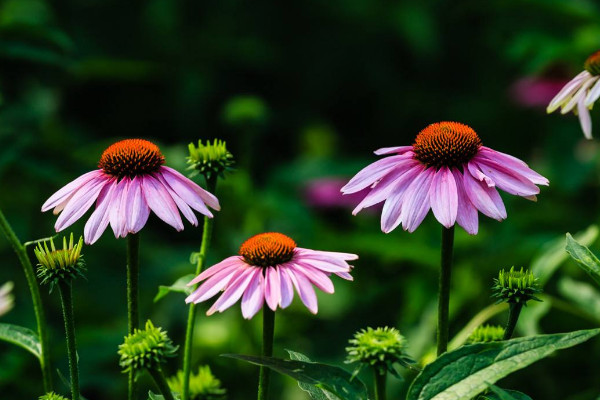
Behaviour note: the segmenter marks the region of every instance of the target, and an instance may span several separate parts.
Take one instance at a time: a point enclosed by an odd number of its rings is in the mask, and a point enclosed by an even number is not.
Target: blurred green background
[[[385,236],[379,229],[378,209],[352,217],[353,203],[336,195],[341,183],[376,158],[371,152],[379,147],[408,145],[427,124],[451,119],[472,125],[487,146],[520,157],[551,181],[535,202],[503,195],[509,216],[502,224],[481,216],[479,235],[472,237],[457,228],[452,294],[452,336],[489,303],[492,280],[500,267],[535,265],[544,280],[545,302],[530,307],[519,334],[571,331],[600,325],[600,294],[572,261],[563,262],[564,233],[583,231],[599,220],[599,142],[584,140],[576,116],[545,115],[545,105],[566,81],[581,71],[585,58],[600,47],[600,6],[594,0],[390,1],[347,0],[270,2],[157,0],[136,1],[94,0],[0,0],[0,206],[23,241],[53,235],[54,215],[40,213],[41,204],[57,189],[95,166],[103,149],[116,140],[138,136],[159,143],[171,167],[184,171],[187,143],[201,139],[224,138],[237,160],[237,169],[216,189],[223,209],[217,214],[209,264],[233,254],[248,236],[273,229],[292,236],[301,247],[358,253],[353,282],[335,280],[336,294],[319,296],[319,314],[313,317],[296,299],[291,307],[277,314],[275,354],[283,358],[287,347],[319,361],[342,365],[346,343],[356,330],[368,326],[395,325],[409,338],[411,355],[421,359],[434,343],[440,227],[431,214],[413,235],[399,229]],[[126,331],[125,280],[125,244],[108,230],[95,245],[83,248],[88,267],[87,281],[77,280],[74,290],[82,392],[89,400],[124,399],[127,379],[118,369],[116,350]],[[142,233],[141,314],[166,329],[176,343],[182,344],[187,313],[183,295],[173,294],[153,305],[157,288],[193,271],[188,255],[199,248],[202,229],[189,226],[180,234],[153,216]],[[194,363],[208,363],[227,389],[231,400],[254,397],[258,369],[217,355],[224,353],[259,353],[260,319],[242,320],[239,304],[219,315],[203,317],[210,303],[200,305]],[[593,400],[600,394],[600,341],[594,340],[540,362],[500,382],[501,387],[523,391],[535,399]],[[0,343],[0,399],[34,399],[41,394],[41,374],[34,358],[19,348]],[[0,238],[0,282],[15,281],[16,307],[0,321],[35,327],[32,306],[23,273],[7,242]],[[52,355],[59,371],[68,375],[58,296],[42,289],[51,328]],[[273,398],[296,400],[308,398],[291,379],[277,376],[273,381]],[[407,385],[392,378],[389,387],[390,398],[400,398]],[[67,230],[82,234],[85,218]],[[166,369],[173,374],[182,361],[176,359]],[[491,321],[503,324],[507,313],[499,313]],[[67,394],[67,387],[55,378],[58,391]],[[586,233],[590,243],[598,234],[593,228]],[[599,112],[592,112],[592,121],[600,126]],[[142,388],[154,388],[145,379]]]

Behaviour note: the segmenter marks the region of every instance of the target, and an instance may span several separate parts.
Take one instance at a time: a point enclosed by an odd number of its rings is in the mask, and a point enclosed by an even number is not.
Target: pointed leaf
[[[588,340],[600,333],[600,329],[592,329],[561,334],[543,335],[514,339],[505,341],[468,345],[444,354],[432,363],[427,365],[412,383],[407,396],[407,400],[459,400],[472,398],[500,379],[549,355],[556,350],[571,347]]]
[[[7,323],[0,323],[0,340],[1,340],[20,346],[34,355],[39,359],[41,356],[41,345],[37,333],[27,328]]]
[[[189,296],[193,291],[193,287],[187,285],[195,276],[192,274],[188,274],[178,279],[170,286],[165,286],[163,285],[159,286],[159,290],[153,301],[157,302],[168,294],[172,292],[176,292],[183,293]]]
[[[566,251],[590,277],[600,285],[600,262],[596,256],[586,247],[577,242],[568,232],[566,235],[567,240]]]
[[[277,372],[291,377],[301,382],[315,385],[328,391],[345,400],[368,400],[366,386],[357,378],[351,379],[351,374],[341,368],[320,363],[299,361],[295,360],[286,360],[269,357],[259,357],[235,354],[224,354],[223,356],[241,360],[257,365],[268,367]]]
[[[340,400],[340,398],[331,393],[324,389],[320,388],[315,385],[302,382],[298,381],[298,385],[302,390],[306,391],[313,400]],[[290,350],[286,350],[289,354],[291,360],[294,360],[308,362],[312,362],[308,357],[301,353],[292,351]]]
[[[490,390],[494,393],[485,395],[484,398],[487,400],[533,400],[529,396],[523,393],[517,391],[509,390],[505,390],[498,387],[494,385],[490,385]]]

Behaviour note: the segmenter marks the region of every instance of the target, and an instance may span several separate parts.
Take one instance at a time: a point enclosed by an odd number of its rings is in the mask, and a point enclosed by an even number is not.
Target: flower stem
[[[151,375],[154,381],[158,387],[165,400],[175,400],[169,386],[164,377],[162,370],[159,366],[158,368],[154,368],[148,369],[149,374]]]
[[[184,348],[183,371],[183,381],[182,400],[189,400],[189,385],[191,369],[191,364],[193,344],[193,336],[196,312],[196,303],[191,303],[189,307]],[[213,219],[206,216],[204,217],[203,234],[195,274],[197,276],[202,272],[206,256],[212,235]],[[214,194],[216,190],[217,176],[213,176],[207,179],[207,190]],[[197,285],[192,288],[195,290]]]
[[[263,332],[262,355],[264,357],[271,357],[273,352],[274,322],[275,316],[275,312],[273,311],[265,304],[262,309],[263,317]],[[267,400],[269,387],[270,369],[261,365],[259,374],[258,395],[258,400]]]
[[[44,391],[49,392],[53,390],[52,377],[46,321],[45,314],[40,294],[33,267],[29,258],[27,255],[25,246],[20,242],[0,209],[0,227],[16,254],[23,268],[32,298],[35,317],[37,325],[37,329],[40,342],[41,354],[39,359],[42,372]]]
[[[507,324],[505,328],[505,331],[504,335],[503,340],[509,340],[512,336],[518,320],[520,313],[522,309],[523,305],[522,303],[509,303],[509,312]]]
[[[376,367],[373,368],[374,373],[375,391],[375,400],[386,400],[386,383],[387,373],[384,371]]]
[[[79,400],[79,379],[75,332],[73,312],[72,291],[72,287],[70,282],[60,281],[58,285],[62,308],[65,327],[65,332],[67,344],[67,351],[69,364],[72,400]]]
[[[437,354],[438,356],[447,351],[449,332],[449,304],[450,290],[451,272],[453,252],[454,232],[454,226],[448,228],[442,227],[441,265],[439,281],[439,293],[438,316],[437,343]]]
[[[127,288],[128,334],[130,335],[134,333],[134,329],[139,328],[139,304],[138,306],[139,290],[138,284],[139,278],[139,234],[129,234],[127,237]],[[128,399],[133,400],[135,397],[135,382],[133,372],[129,372],[128,379]]]

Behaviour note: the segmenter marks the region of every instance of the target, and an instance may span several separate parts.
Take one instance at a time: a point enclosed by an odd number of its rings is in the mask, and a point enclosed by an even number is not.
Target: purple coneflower
[[[92,244],[100,237],[110,223],[116,237],[124,237],[130,233],[138,233],[147,222],[151,210],[161,219],[179,231],[184,229],[179,211],[195,226],[199,223],[192,209],[212,218],[212,213],[208,210],[207,205],[216,210],[220,208],[217,198],[175,170],[164,165],[165,159],[157,146],[149,141],[138,139],[126,139],[113,144],[103,152],[98,165],[99,169],[86,173],[68,184],[51,196],[42,206],[42,211],[53,209],[54,214],[61,213],[55,224],[56,232],[61,231],[74,223],[96,202],[96,208],[85,225],[84,234],[86,244]]]
[[[478,232],[478,211],[489,217],[499,220],[507,218],[506,210],[497,188],[533,201],[541,190],[535,185],[548,185],[548,180],[528,167],[526,163],[514,157],[483,146],[476,132],[467,125],[454,122],[442,122],[429,125],[418,134],[412,146],[383,148],[374,152],[378,155],[394,154],[366,167],[358,173],[341,189],[344,194],[351,194],[370,187],[370,192],[353,211],[354,216],[364,208],[385,201],[381,218],[381,230],[387,234],[401,224],[404,229],[413,232],[421,223],[431,208],[436,219],[446,228],[452,227],[456,222],[472,235]]]
[[[565,114],[572,110],[579,116],[580,124],[584,134],[587,139],[592,139],[592,124],[589,110],[591,110],[594,102],[600,97],[600,50],[588,57],[584,64],[584,70],[564,86],[552,100],[547,108],[547,112],[551,113],[560,107],[561,109],[561,114]]]
[[[241,306],[243,317],[249,320],[262,308],[264,301],[273,312],[279,307],[283,309],[289,306],[292,301],[295,288],[305,306],[313,313],[317,313],[318,308],[316,295],[312,284],[327,293],[334,293],[333,284],[329,278],[330,273],[352,281],[350,273],[352,267],[346,261],[359,259],[357,255],[353,254],[313,250],[297,247],[295,242],[288,236],[273,232],[256,235],[244,242],[240,248],[238,256],[229,257],[204,271],[187,285],[192,285],[205,280],[197,290],[187,297],[186,302],[200,303],[223,291],[223,293],[208,311],[208,315],[226,310],[242,297]]]

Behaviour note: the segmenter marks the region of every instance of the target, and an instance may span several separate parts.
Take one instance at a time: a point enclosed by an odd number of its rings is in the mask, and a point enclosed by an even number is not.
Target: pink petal
[[[290,268],[297,273],[301,273],[305,275],[310,281],[313,284],[321,290],[327,293],[334,293],[334,286],[332,282],[325,273],[321,271],[306,264],[299,262],[291,263]]]
[[[584,105],[587,107],[591,106],[600,96],[600,80],[598,80],[590,90],[588,93],[587,97],[586,97]]]
[[[477,210],[470,200],[465,192],[462,173],[457,168],[453,168],[452,172],[454,176],[457,190],[458,205],[456,222],[470,234],[473,235],[477,234],[478,230],[478,215]]]
[[[113,193],[111,201],[111,207],[109,213],[110,224],[116,238],[124,237],[126,234],[127,225],[126,206],[127,196],[130,179],[126,177],[119,181]]]
[[[198,226],[198,221],[195,215],[192,210],[187,203],[183,201],[177,193],[173,190],[160,173],[157,173],[155,176],[163,185],[169,192],[170,196],[172,197],[176,204],[179,209],[189,222],[194,226]]]
[[[57,232],[62,230],[73,224],[75,222],[93,205],[100,193],[102,188],[111,180],[104,175],[94,177],[84,184],[74,193],[55,223],[55,228]]]
[[[479,152],[472,160],[480,162],[482,158],[486,159],[494,163],[502,165],[505,167],[515,171],[535,184],[548,186],[549,182],[546,178],[529,168],[525,162],[515,157],[483,146],[481,146]]]
[[[288,274],[284,270],[280,268],[279,273],[280,277],[281,289],[281,298],[279,304],[282,309],[286,308],[290,305],[292,301],[294,296],[293,285],[291,280]]]
[[[467,168],[470,174],[478,180],[481,181],[485,181],[488,187],[492,187],[495,186],[495,182],[489,177],[479,170],[475,164],[471,162],[467,163]]]
[[[447,228],[453,226],[456,220],[458,207],[458,198],[456,182],[449,168],[445,166],[433,174],[434,175],[430,192],[430,200],[433,213],[438,221]]]
[[[220,206],[217,197],[202,188],[198,185],[175,170],[169,167],[164,166],[161,167],[161,171],[166,180],[173,189],[186,203],[199,212],[205,215],[212,217],[212,213],[205,207],[207,205],[215,210],[220,210]]]
[[[222,295],[217,300],[207,312],[207,315],[211,315],[216,312],[221,312],[230,307],[239,300],[249,285],[252,279],[254,270],[256,268],[249,267],[244,270],[237,278],[230,283]]]
[[[294,259],[293,262],[300,262],[304,263],[324,272],[330,273],[345,272],[350,271],[350,266],[345,262],[341,263],[337,263],[332,260],[324,261],[307,257],[301,257],[303,258]]]
[[[383,155],[395,153],[400,154],[402,154],[413,150],[413,146],[401,146],[397,147],[393,147],[381,148],[375,151],[374,154],[379,155]]]
[[[319,257],[324,257],[323,260],[327,260],[331,258],[342,260],[356,260],[359,258],[357,254],[328,251],[315,250],[298,247],[296,247],[295,250],[296,254]]]
[[[480,211],[487,216],[499,220],[506,219],[506,211],[503,203],[497,191],[494,187],[489,187],[481,182],[473,178],[471,174],[465,171],[463,175],[463,180],[465,191],[472,204]]]
[[[578,114],[581,127],[583,131],[585,137],[590,140],[592,139],[592,124],[589,111],[584,102],[583,96],[581,97],[578,103]]]
[[[471,160],[468,165],[476,164],[482,172],[493,180],[497,187],[511,194],[525,197],[538,194],[540,190],[535,184],[515,171],[509,169],[499,164],[488,162],[485,160],[478,162]]]
[[[111,204],[112,194],[117,184],[116,179],[112,178],[106,184],[103,188],[98,197],[96,205],[96,208],[86,223],[84,229],[84,233],[85,243],[89,245],[95,243],[106,229],[109,223],[110,210]]]
[[[584,70],[564,86],[559,92],[551,101],[547,108],[547,112],[550,113],[557,109],[566,99],[576,91],[583,80],[589,78],[589,72]]]
[[[572,110],[579,102],[584,102],[587,95],[588,88],[598,80],[598,76],[594,76],[582,82],[581,86],[578,90],[566,104],[562,106],[561,110],[561,114],[565,114]]]
[[[352,276],[348,273],[346,272],[339,272],[334,274],[342,278],[347,280],[352,281],[354,280]]]
[[[286,273],[291,280],[302,301],[307,308],[315,315],[318,311],[318,307],[316,295],[312,286],[309,280],[305,276],[301,274],[295,273],[288,268],[281,268],[281,273]]]
[[[184,230],[183,224],[176,205],[169,193],[169,191],[153,176],[145,175],[147,176],[142,176],[142,180],[141,184],[145,199],[151,210],[162,220],[172,226],[178,231]]]
[[[281,300],[281,288],[279,268],[268,267],[265,272],[265,299],[269,307],[274,311],[276,310],[278,304]]]
[[[245,319],[251,319],[262,307],[264,300],[264,280],[262,272],[260,269],[256,269],[253,273],[252,279],[243,295],[241,304],[242,314]]]
[[[419,163],[402,176],[402,181],[397,184],[394,191],[391,195],[385,202],[382,212],[381,219],[381,229],[384,233],[388,233],[395,229],[400,224],[402,208],[406,191],[413,183],[416,180],[425,173],[425,167]]]
[[[435,172],[433,168],[428,168],[416,178],[408,188],[404,194],[400,219],[401,218],[403,229],[413,233],[423,220],[430,209],[430,202],[429,193],[434,174]]]
[[[41,211],[44,212],[49,210],[64,202],[74,195],[83,185],[87,183],[91,180],[100,176],[104,175],[103,170],[95,170],[84,174],[77,178],[73,181],[69,183],[53,194],[42,206]]]
[[[138,233],[144,226],[148,219],[150,213],[150,209],[144,197],[141,181],[141,177],[135,177],[129,184],[128,196],[126,204],[126,208],[127,228],[129,233]]]
[[[373,163],[364,168],[355,175],[341,190],[341,193],[348,194],[357,192],[373,184],[383,177],[393,169],[395,168],[399,161],[406,159],[406,155],[400,155],[398,156],[392,156],[384,158]]]
[[[225,268],[229,267],[233,265],[244,266],[246,265],[240,256],[231,256],[216,264],[206,269],[200,274],[190,282],[186,286],[191,286],[199,282],[212,276]]]
[[[244,266],[231,265],[214,274],[211,278],[206,280],[199,288],[186,298],[186,303],[192,302],[197,303],[204,301],[212,297],[222,290],[226,288],[229,283],[231,282],[244,271],[248,267]]]

